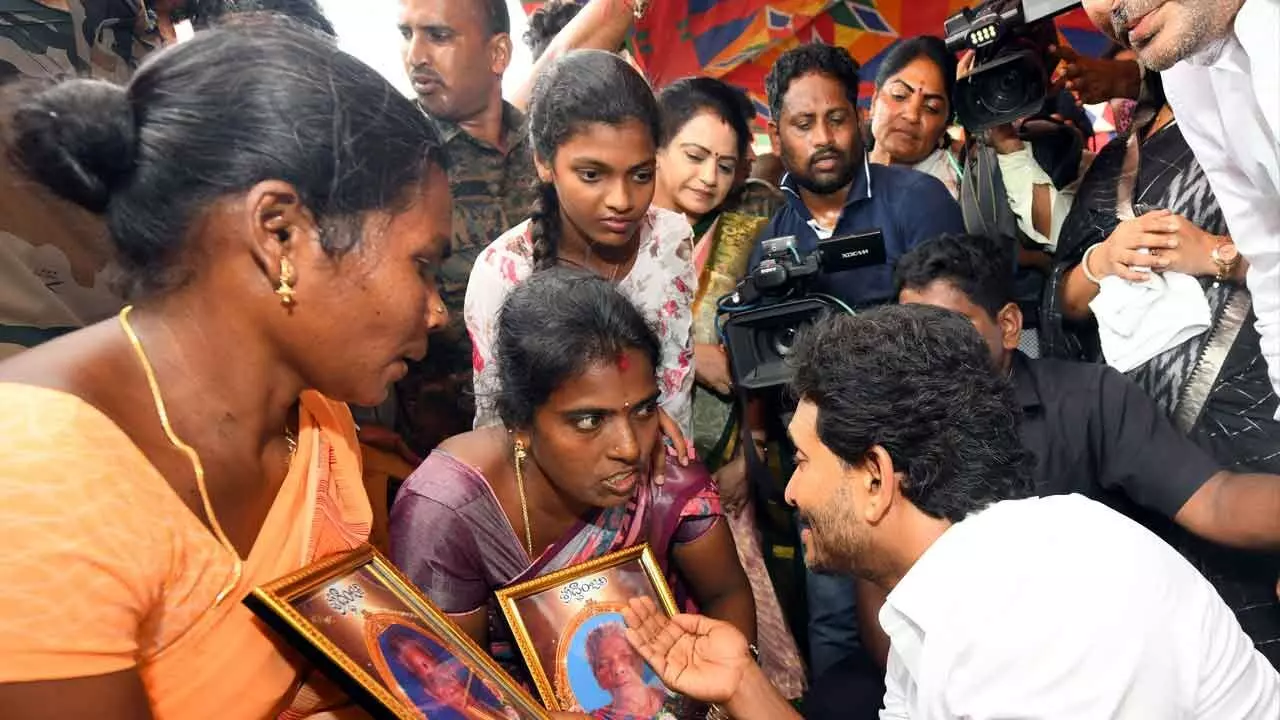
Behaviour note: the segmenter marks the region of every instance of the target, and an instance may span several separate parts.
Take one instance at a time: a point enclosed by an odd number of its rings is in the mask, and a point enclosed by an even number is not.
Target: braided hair
[[[597,50],[577,50],[556,59],[536,80],[531,99],[529,121],[531,143],[539,161],[546,165],[553,164],[557,150],[589,124],[598,123],[615,126],[634,120],[649,128],[656,148],[661,134],[661,117],[657,102],[645,79],[620,56]],[[531,209],[531,233],[535,271],[546,269],[556,263],[561,227],[558,195],[553,184],[545,181]]]

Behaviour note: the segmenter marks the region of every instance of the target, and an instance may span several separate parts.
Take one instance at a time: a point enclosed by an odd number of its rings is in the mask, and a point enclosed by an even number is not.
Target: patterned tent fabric
[[[635,54],[656,89],[679,78],[699,74],[717,77],[746,90],[755,102],[762,123],[769,115],[764,88],[765,75],[780,54],[802,42],[821,41],[845,47],[863,67],[860,94],[865,98],[871,94],[871,81],[883,53],[898,39],[926,34],[941,35],[945,18],[965,7],[977,4],[972,0],[653,0],[647,14],[637,26],[632,42]],[[1085,54],[1100,55],[1107,43],[1079,9],[1058,17],[1058,29],[1070,44]],[[542,3],[525,2],[526,12]]]

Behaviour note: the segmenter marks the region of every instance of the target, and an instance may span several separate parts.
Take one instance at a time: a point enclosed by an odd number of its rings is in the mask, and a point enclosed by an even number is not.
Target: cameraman
[[[769,126],[770,138],[786,172],[781,184],[787,202],[774,216],[760,238],[794,236],[801,257],[816,250],[818,241],[873,229],[882,232],[887,262],[883,265],[823,274],[810,285],[811,291],[833,296],[854,309],[892,301],[891,267],[897,258],[925,239],[964,228],[959,206],[942,183],[933,177],[905,168],[873,164],[868,159],[859,133],[856,106],[859,79],[857,65],[845,49],[817,43],[799,46],[781,55],[765,80],[772,117]],[[762,249],[757,245],[748,267],[759,265]]]
[[[818,241],[876,229],[882,233],[886,262],[880,265],[820,274],[807,285],[807,291],[832,296],[850,308],[861,308],[893,301],[892,264],[913,247],[937,235],[959,231],[964,226],[959,206],[941,181],[912,169],[870,163],[860,133],[856,104],[859,82],[857,65],[845,49],[816,43],[795,47],[780,56],[765,80],[771,112],[770,138],[786,172],[781,184],[786,203],[773,217],[757,241],[786,236],[795,237],[797,254],[803,258],[816,250]],[[857,645],[856,627],[826,611],[833,599],[852,595],[849,579],[807,573],[810,663],[815,676],[844,657],[845,648]],[[754,432],[762,430],[763,405],[753,403],[746,422]],[[758,243],[747,266],[754,269],[764,255]]]

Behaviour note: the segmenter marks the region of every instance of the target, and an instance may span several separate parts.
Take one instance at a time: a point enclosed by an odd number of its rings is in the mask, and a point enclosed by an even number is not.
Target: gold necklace
[[[216,538],[234,559],[231,580],[215,597],[214,607],[218,606],[237,586],[243,574],[243,562],[235,548],[224,533],[213,508],[206,484],[203,466],[197,451],[178,437],[170,424],[167,412],[153,368],[128,318],[133,306],[127,306],[119,313],[119,320],[143,368],[162,427],[170,443],[186,455],[193,469],[206,516]]]
[[[517,440],[514,446],[514,464],[524,529],[526,547],[530,560],[534,560],[532,536],[523,477],[523,466],[527,453],[522,443]]]
[[[580,262],[564,256],[559,256],[559,260],[599,275],[603,274],[585,262]],[[616,277],[621,265],[613,265],[608,278],[611,283],[616,281]]]

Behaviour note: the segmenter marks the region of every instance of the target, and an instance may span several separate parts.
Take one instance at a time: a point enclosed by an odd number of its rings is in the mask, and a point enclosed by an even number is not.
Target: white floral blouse
[[[691,437],[693,377],[692,303],[696,282],[692,262],[692,231],[684,216],[664,209],[650,208],[642,223],[637,257],[628,275],[616,281],[618,289],[635,304],[658,334],[661,344],[661,366],[659,370],[660,404],[687,437]],[[510,291],[533,273],[533,251],[530,222],[526,220],[491,243],[476,259],[467,287],[464,309],[465,322],[473,344],[474,383],[477,409],[474,424],[477,428],[500,424],[495,401],[500,379],[493,352],[496,341],[498,313]]]

